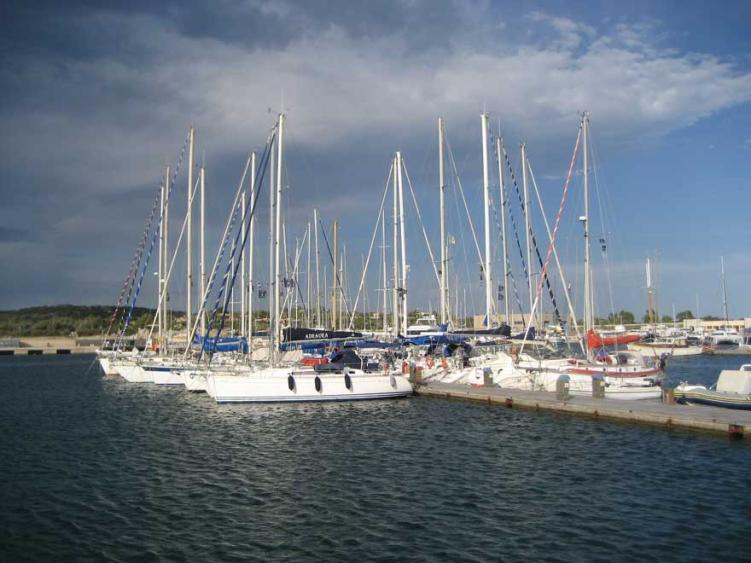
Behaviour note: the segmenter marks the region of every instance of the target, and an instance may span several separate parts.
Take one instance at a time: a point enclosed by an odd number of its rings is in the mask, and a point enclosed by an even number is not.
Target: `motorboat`
[[[439,331],[439,327],[435,315],[430,315],[417,318],[415,323],[407,327],[407,336],[417,336],[429,333],[434,333]]]
[[[702,385],[695,385],[684,383],[677,386],[674,390],[675,397],[679,402],[703,404],[735,409],[751,410],[751,364],[744,364],[737,370],[722,370],[715,385],[709,388]]]
[[[737,346],[743,344],[743,337],[736,329],[720,329],[710,332],[705,338],[705,345],[712,347],[733,346]]]

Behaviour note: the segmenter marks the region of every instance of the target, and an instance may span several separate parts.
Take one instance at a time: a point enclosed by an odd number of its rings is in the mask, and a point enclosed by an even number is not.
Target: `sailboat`
[[[585,349],[589,352],[587,359],[564,358],[560,359],[539,359],[523,353],[526,338],[520,350],[500,351],[483,357],[470,359],[470,365],[453,371],[450,377],[455,380],[474,385],[485,384],[489,381],[498,386],[529,390],[554,390],[558,380],[562,375],[569,376],[570,388],[574,394],[591,394],[594,376],[605,377],[605,397],[630,400],[656,398],[661,395],[661,388],[655,384],[660,374],[659,367],[647,363],[642,355],[631,352],[608,353],[603,347],[597,350],[591,345]],[[588,212],[588,116],[584,114],[580,133],[583,139],[585,214],[582,220],[585,231],[585,332],[595,335],[593,317],[593,297],[590,267]],[[555,235],[560,217],[560,212],[552,235],[546,265],[554,249]],[[571,163],[564,190],[564,198],[572,175],[576,151]],[[541,283],[538,287],[538,299],[531,305],[530,324],[542,289]],[[584,339],[583,344],[601,344],[603,336],[597,341]]]
[[[271,213],[270,229],[272,248],[270,259],[273,267],[272,302],[269,308],[271,325],[269,329],[271,358],[269,365],[259,366],[252,364],[240,366],[212,366],[197,372],[189,371],[184,374],[187,378],[204,379],[206,392],[218,403],[323,401],[344,401],[406,397],[414,392],[410,383],[399,371],[388,367],[375,372],[345,367],[338,373],[323,373],[306,366],[285,366],[280,363],[279,346],[282,341],[281,292],[282,280],[280,268],[281,264],[279,248],[282,225],[281,205],[282,205],[284,130],[285,115],[281,112],[261,162],[260,183],[269,160],[275,149],[276,159],[271,168],[273,175],[271,182]],[[240,248],[246,243],[243,239]]]
[[[616,346],[638,341],[639,335],[618,334],[612,335],[599,335],[594,328],[594,295],[591,268],[591,249],[589,221],[589,117],[587,113],[582,116],[584,214],[580,219],[583,225],[585,245],[584,272],[584,323],[585,324],[587,360],[570,359],[567,373],[574,375],[604,375],[609,384],[623,384],[627,381],[631,386],[637,383],[653,388],[654,397],[659,397],[662,391],[656,385],[662,374],[662,366],[652,361],[648,361],[641,353],[621,350],[611,352],[606,349],[607,346]]]

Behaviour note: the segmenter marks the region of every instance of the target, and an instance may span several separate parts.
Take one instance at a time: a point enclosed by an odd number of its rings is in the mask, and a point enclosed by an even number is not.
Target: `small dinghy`
[[[675,397],[680,402],[704,404],[735,409],[751,410],[751,364],[744,364],[737,370],[722,370],[715,386],[709,389],[704,386],[684,383],[674,389]]]

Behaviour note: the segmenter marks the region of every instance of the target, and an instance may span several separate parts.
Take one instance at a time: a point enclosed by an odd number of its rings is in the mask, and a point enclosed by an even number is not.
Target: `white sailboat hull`
[[[111,365],[114,370],[127,381],[133,383],[153,382],[153,375],[150,373],[143,370],[141,366],[134,362],[113,362]]]
[[[207,392],[207,379],[205,374],[201,372],[196,372],[189,370],[185,370],[180,373],[184,385],[187,390],[193,392]]]
[[[184,385],[184,382],[182,376],[179,372],[171,370],[161,370],[157,371],[152,371],[153,375],[153,382],[158,385]]]
[[[291,370],[271,369],[248,375],[232,375],[210,374],[206,377],[208,393],[219,403],[276,402],[343,401],[396,398],[410,396],[414,390],[408,380],[401,375],[365,374],[356,370],[347,377],[343,374],[296,373]]]
[[[101,356],[97,359],[102,370],[105,375],[118,375],[118,372],[112,367],[110,357]]]

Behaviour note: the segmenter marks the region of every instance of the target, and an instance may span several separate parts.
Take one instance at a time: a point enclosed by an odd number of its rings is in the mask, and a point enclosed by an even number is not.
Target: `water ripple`
[[[751,523],[751,449],[747,444],[697,435],[491,407],[427,399],[351,404],[217,405],[204,396],[85,373],[89,358],[13,358],[0,360],[0,428],[1,459],[0,561],[234,561],[369,560],[380,561],[597,560],[602,561],[743,560],[748,552]]]

